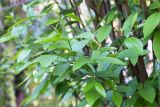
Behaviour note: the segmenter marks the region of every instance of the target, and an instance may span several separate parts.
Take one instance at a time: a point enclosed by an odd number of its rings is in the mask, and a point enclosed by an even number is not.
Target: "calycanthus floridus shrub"
[[[160,57],[160,29],[159,31],[160,15],[159,9],[160,7],[160,2],[154,2],[151,0],[103,0],[96,1],[92,0],[80,1],[75,2],[74,0],[68,1],[64,9],[63,3],[53,2],[49,2],[38,15],[34,13],[34,8],[38,5],[48,1],[37,1],[39,0],[23,5],[23,9],[26,13],[26,17],[18,20],[14,25],[7,30],[5,35],[0,38],[0,42],[14,41],[17,47],[15,50],[17,51],[15,63],[13,66],[16,74],[23,72],[27,72],[27,76],[24,79],[24,83],[36,79],[37,85],[30,96],[24,100],[23,104],[26,104],[34,100],[42,94],[47,93],[48,90],[55,88],[56,95],[60,97],[61,101],[66,100],[70,97],[75,97],[76,106],[83,107],[87,104],[94,107],[103,106],[116,107],[159,107],[160,101],[159,91],[160,89],[160,63],[159,65]],[[82,2],[86,4],[90,14],[90,17],[87,21],[79,11],[80,6]],[[104,12],[105,8],[109,9]],[[148,70],[149,66],[151,69]]]

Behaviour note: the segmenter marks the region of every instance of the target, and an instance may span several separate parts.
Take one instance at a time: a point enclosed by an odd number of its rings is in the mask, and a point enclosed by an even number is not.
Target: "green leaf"
[[[87,101],[85,99],[83,100],[79,103],[77,107],[85,107],[87,103]]]
[[[57,65],[56,65],[53,71],[53,75],[61,76],[66,70],[67,72],[67,70],[69,67],[69,63],[61,63]]]
[[[152,3],[149,7],[149,9],[152,9],[150,10],[160,8],[160,2],[156,2]]]
[[[121,107],[122,101],[122,95],[118,92],[113,92],[112,99],[115,104],[117,107]]]
[[[127,58],[129,58],[132,64],[135,65],[137,62],[139,54],[140,55],[141,55],[137,50],[137,48],[130,48],[125,50],[124,50],[119,53],[118,54],[117,58],[124,58],[122,59]]]
[[[145,86],[141,86],[139,89],[139,94],[146,100],[151,103],[153,103],[154,100],[156,95],[155,89],[151,86],[149,85],[143,85]]]
[[[47,67],[53,63],[51,62],[54,62],[57,58],[57,56],[53,55],[41,55],[41,56],[37,58],[42,67]]]
[[[52,19],[47,20],[46,25],[49,25],[54,24],[60,21],[57,19],[52,18]]]
[[[103,26],[96,30],[96,37],[99,43],[100,43],[108,37],[112,29],[111,25],[106,25],[104,26]]]
[[[34,100],[41,94],[46,91],[48,90],[46,88],[48,87],[49,83],[47,76],[46,76],[34,90],[33,90],[30,101]]]
[[[83,40],[79,41],[78,41],[74,39],[74,40],[71,41],[71,45],[72,51],[74,51],[78,53],[83,53],[82,48],[83,48],[88,44],[90,40],[88,39]]]
[[[95,82],[95,88],[98,93],[105,98],[106,96],[105,90],[104,87],[100,84],[101,83]]]
[[[82,38],[87,39],[93,39],[94,38],[94,34],[91,32],[86,32],[82,33],[75,37],[76,38],[81,38],[84,39]]]
[[[134,37],[130,37],[130,38],[125,39],[124,43],[127,48],[136,48],[139,53],[143,53],[143,44],[142,43],[138,38]]]
[[[108,57],[97,57],[99,58],[94,58],[94,60],[98,63],[107,62],[105,63],[114,64],[121,65],[125,65],[125,63],[120,60],[116,58]]]
[[[108,14],[107,12],[107,23],[111,23],[116,17],[118,12],[116,11],[118,10],[111,10],[111,12],[110,10]]]
[[[74,64],[73,66],[73,70],[76,70],[80,68],[84,65],[89,63],[93,63],[93,61],[88,57],[82,57],[78,59],[77,59]]]
[[[29,49],[25,49],[23,50],[18,54],[17,61],[18,63],[22,61],[30,54],[31,50]]]
[[[86,99],[87,101],[91,106],[98,100],[99,96],[99,95],[95,89],[93,87],[93,89],[89,91],[86,93],[85,94]]]
[[[45,13],[46,14],[50,12],[52,10],[53,4],[47,4],[49,5],[45,6],[41,12],[41,13]]]
[[[13,35],[5,35],[0,38],[0,43],[6,42],[16,37],[12,36]]]
[[[144,38],[148,37],[154,30],[158,25],[160,22],[160,13],[156,13],[158,12],[154,13],[147,18],[144,24],[143,30]]]
[[[132,28],[135,23],[137,19],[138,14],[135,12],[136,13],[132,13],[125,21],[123,25],[123,28],[122,28],[124,32],[124,35],[127,37],[129,37],[131,33]]]
[[[111,90],[116,90],[116,85],[114,81],[110,79],[106,79],[105,84],[106,82],[106,86],[107,84]]]
[[[85,96],[88,103],[92,106],[96,101],[96,99],[97,101],[99,97],[100,97],[95,88],[95,82],[93,81],[89,81],[91,82],[88,82],[84,88],[83,92],[85,93]],[[93,95],[93,93],[94,93],[94,94]]]
[[[148,103],[147,102],[146,107],[158,107],[158,105],[156,101],[152,102],[154,103]]]
[[[68,14],[65,16],[69,17],[74,20],[80,22],[81,20],[80,21],[79,17],[72,13]]]
[[[94,89],[95,82],[93,81],[89,81],[86,85],[83,90],[84,93],[86,93],[92,89],[93,87]]]
[[[54,33],[51,34],[47,37],[41,37],[41,38],[36,40],[35,42],[34,40],[34,43],[38,43],[42,44],[43,43],[56,42],[60,40],[68,40],[65,38],[60,37],[60,35],[54,32]]]
[[[160,62],[160,32],[158,31],[157,31],[154,36],[153,41],[153,48],[155,55]]]
[[[18,74],[28,67],[37,62],[37,60],[34,60],[29,62],[25,62],[25,64],[20,65],[22,64],[19,65],[18,63],[15,69],[16,70],[16,74]]]

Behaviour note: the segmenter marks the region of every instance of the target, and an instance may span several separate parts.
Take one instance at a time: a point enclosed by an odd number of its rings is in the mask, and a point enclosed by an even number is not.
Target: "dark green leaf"
[[[153,41],[153,48],[155,55],[160,62],[160,32],[158,31],[157,31],[154,36]]]

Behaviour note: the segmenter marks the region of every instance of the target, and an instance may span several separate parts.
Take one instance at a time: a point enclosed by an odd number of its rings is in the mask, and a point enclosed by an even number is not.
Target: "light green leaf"
[[[98,99],[100,97],[96,90],[93,88],[93,89],[89,91],[86,93],[85,94],[86,99],[88,103],[92,106]]]
[[[5,35],[0,38],[0,43],[6,42],[16,37],[12,36],[13,35]]]
[[[124,36],[125,35],[127,37],[129,37],[131,33],[132,28],[135,23],[137,19],[138,14],[135,12],[136,13],[132,13],[126,20],[123,25]]]
[[[85,32],[83,33],[82,33],[75,37],[76,38],[80,38],[93,39],[94,38],[94,34],[91,32]]]
[[[82,57],[78,59],[77,59],[74,64],[73,66],[73,70],[76,70],[80,68],[84,65],[89,63],[93,63],[93,61],[88,57]]]
[[[94,89],[95,82],[93,81],[89,81],[85,86],[83,90],[84,93],[86,93],[92,89],[93,87]]]
[[[146,100],[151,103],[153,103],[154,100],[156,95],[155,89],[151,86],[149,85],[143,85],[145,86],[141,86],[139,89],[139,94]]]
[[[127,58],[129,58],[132,64],[135,65],[137,62],[139,54],[140,55],[144,55],[142,54],[141,54],[137,48],[131,48],[124,50],[119,53],[118,54],[117,58],[124,58],[122,59]]]
[[[39,61],[36,59],[34,60],[29,62],[25,62],[25,64],[20,65],[22,64],[17,64],[16,68],[15,66],[16,74],[18,74],[28,67],[37,62]]]
[[[153,48],[155,55],[160,62],[160,32],[158,31],[157,31],[154,36],[153,41]]]
[[[47,37],[43,37],[35,41],[34,42],[34,43],[38,43],[42,44],[43,43],[56,42],[60,40],[68,40],[65,38],[60,37],[60,35],[58,35],[58,34],[54,32],[54,33],[51,34]]]
[[[105,98],[106,96],[105,90],[104,87],[100,84],[101,83],[95,82],[95,88],[98,93]]]
[[[89,81],[91,82],[88,82],[84,88],[83,92],[84,92],[87,102],[92,106],[100,96],[99,95],[95,89],[95,82],[93,81]],[[94,93],[94,94],[93,95],[93,93]]]
[[[110,10],[108,14],[107,12],[107,23],[111,23],[116,17],[118,12],[116,11],[118,10],[111,10],[111,12]]]
[[[57,19],[52,18],[52,19],[47,20],[46,25],[49,25],[54,24],[60,21]]]
[[[72,13],[70,13],[65,16],[69,17],[74,20],[80,22],[80,21],[79,17]]]
[[[29,49],[25,49],[23,50],[18,54],[17,61],[18,63],[22,61],[30,54],[31,50]]]
[[[57,58],[57,56],[53,55],[41,55],[41,56],[37,58],[42,67],[47,67],[53,63],[51,62],[54,62]]]
[[[112,29],[111,25],[106,25],[104,26],[103,26],[96,30],[96,37],[99,43],[100,43],[108,37]]]
[[[139,50],[139,53],[143,53],[143,45],[141,41],[137,38],[135,37],[132,37],[125,39],[124,43],[127,48],[136,48],[138,52]]]
[[[143,30],[144,38],[148,37],[154,30],[158,25],[160,22],[160,13],[156,13],[158,12],[154,13],[147,18],[144,24]]]
[[[99,58],[94,58],[95,61],[99,63],[105,62],[111,64],[124,65],[126,64],[120,60],[116,58],[108,57],[97,57]]]
[[[88,44],[90,40],[88,39],[83,40],[79,41],[78,41],[74,39],[74,40],[71,41],[71,44],[72,50],[78,53],[83,53],[82,48],[83,48]]]
[[[160,8],[160,2],[156,2],[152,3],[149,7],[149,9],[155,9]]]
[[[122,101],[122,95],[118,92],[113,92],[112,99],[115,104],[117,107],[121,107]]]

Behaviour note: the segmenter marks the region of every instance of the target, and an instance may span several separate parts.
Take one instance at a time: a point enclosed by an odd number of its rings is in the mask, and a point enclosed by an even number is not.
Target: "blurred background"
[[[31,74],[34,77],[26,83],[26,81],[31,76],[28,76],[27,72],[24,72],[17,75],[16,74],[13,68],[14,68],[13,65],[15,60],[15,56],[16,52],[19,47],[16,44],[18,43],[15,41],[10,41],[6,43],[0,43],[0,107],[15,107],[20,106],[20,105],[25,98],[31,94],[36,85],[38,80],[37,80],[41,75],[38,74],[37,76],[36,71]],[[40,4],[41,0],[0,0],[0,37],[6,33],[7,29],[8,29],[19,20],[25,18],[27,14],[29,16],[40,15],[40,13],[44,7],[48,5],[53,3],[53,1],[51,0],[44,0],[46,1],[41,3]],[[53,87],[49,87],[45,93],[45,94],[39,97],[39,99],[35,100],[26,107],[53,107],[60,106],[64,107],[65,106],[69,106],[70,102],[74,102],[73,98],[65,97],[68,98],[67,102],[59,103],[59,97],[55,95]],[[52,17],[56,14],[54,13],[49,13],[48,15],[41,18],[40,18],[34,22],[34,24],[30,30],[31,33],[36,37],[44,32],[45,32],[46,28],[43,23],[48,19],[46,18]],[[23,28],[22,26],[22,29],[18,31],[14,31],[16,32],[14,33],[21,32],[25,35],[27,31],[25,27]],[[65,0],[58,0],[55,2],[65,4],[69,2]],[[24,8],[28,6],[26,5],[35,5],[27,10]],[[58,11],[58,6],[54,5],[52,8],[56,11]],[[64,8],[65,8],[63,4],[62,6]],[[37,3],[38,5],[35,4]],[[32,69],[27,69],[30,70]]]

